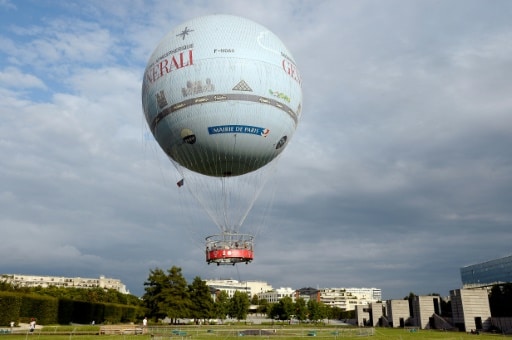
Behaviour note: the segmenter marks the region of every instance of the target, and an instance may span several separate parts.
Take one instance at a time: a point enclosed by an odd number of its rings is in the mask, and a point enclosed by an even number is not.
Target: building
[[[492,260],[485,262],[467,266],[460,268],[460,271],[463,288],[470,288],[490,286],[500,283],[512,282],[512,256],[509,256]]]
[[[295,300],[296,291],[291,288],[287,287],[283,287],[267,292],[265,292],[257,294],[259,299],[261,300],[265,300],[270,303],[275,303],[279,302],[282,298],[286,297],[290,297],[293,300]]]
[[[381,319],[383,316],[383,306],[382,302],[373,302],[371,303],[370,304],[370,325],[373,326],[381,326]]]
[[[311,300],[315,301],[320,302],[320,291],[317,289],[310,287],[305,287],[307,288],[302,288],[295,291],[295,300],[299,299],[299,298],[303,299],[306,303]]]
[[[409,321],[410,317],[409,300],[387,300],[385,305],[386,307],[386,317],[388,325],[395,328],[401,327],[403,328]]]
[[[383,306],[382,302],[371,302],[373,303],[362,305],[356,305],[355,310],[356,322],[359,327],[365,326],[371,326],[373,327],[382,325],[383,311]]]
[[[243,292],[247,293],[251,299],[255,295],[259,295],[265,292],[272,291],[272,286],[265,282],[261,281],[239,281],[231,279],[214,279],[210,280],[204,280],[205,284],[209,287],[219,291],[225,291],[231,299],[236,291]]]
[[[324,288],[319,290],[320,292],[320,301],[330,307],[337,307],[347,311],[355,310],[356,305],[365,305],[374,302],[381,301],[382,297],[381,289],[373,288]]]
[[[413,325],[418,327],[421,329],[426,329],[435,328],[434,323],[434,315],[441,315],[441,298],[438,296],[432,296],[414,296],[411,303],[412,307],[412,319]]]
[[[485,289],[459,289],[455,290],[451,290],[450,293],[453,323],[459,330],[467,332],[473,330],[488,330],[491,325],[491,315],[488,294]]]
[[[129,292],[124,284],[120,280],[101,276],[98,278],[64,277],[60,276],[47,276],[31,275],[9,274],[1,274],[0,279],[13,285],[21,287],[39,287],[44,288],[53,287],[76,288],[94,288],[113,289],[124,294],[129,294]]]
[[[355,312],[356,322],[357,326],[362,327],[366,326],[369,324],[370,314],[370,309],[368,305],[361,305],[361,304],[355,306]]]

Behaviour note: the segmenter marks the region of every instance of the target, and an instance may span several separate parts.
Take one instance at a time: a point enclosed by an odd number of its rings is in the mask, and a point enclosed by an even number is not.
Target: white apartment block
[[[291,288],[288,287],[284,288],[282,287],[271,291],[260,293],[259,292],[258,297],[260,300],[264,299],[268,302],[271,303],[275,303],[279,302],[282,298],[286,297],[290,297],[293,300],[295,300],[295,290]]]
[[[242,292],[246,292],[251,299],[256,294],[260,300],[264,299],[271,303],[275,303],[286,296],[290,297],[295,301],[297,294],[297,290],[287,287],[282,287],[274,290],[268,283],[261,281],[239,281],[232,279],[210,279],[205,281],[206,285],[217,290],[226,292],[231,299],[236,291]],[[355,310],[356,305],[375,303],[382,300],[382,294],[381,289],[373,288],[325,288],[319,289],[320,295],[320,301],[330,307],[338,307],[344,310]]]
[[[324,288],[319,290],[320,292],[320,301],[330,307],[337,307],[346,311],[355,310],[355,305],[361,305],[368,304],[382,300],[382,294],[381,289],[375,288]]]
[[[0,274],[0,280],[10,284],[22,287],[38,287],[47,288],[52,286],[56,287],[73,288],[94,288],[113,289],[125,294],[129,294],[129,292],[124,284],[120,280],[101,276],[97,278],[65,277],[57,276],[22,275],[18,274]]]
[[[245,292],[252,298],[255,295],[272,290],[272,286],[265,282],[261,281],[240,281],[229,279],[214,279],[210,280],[204,280],[207,286],[208,286],[221,291],[225,291],[231,299],[236,291]]]

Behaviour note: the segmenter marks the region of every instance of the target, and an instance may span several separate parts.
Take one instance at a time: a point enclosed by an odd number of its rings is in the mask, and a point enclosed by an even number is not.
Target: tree
[[[12,284],[7,282],[7,279],[2,279],[0,276],[0,291],[13,291],[17,288],[12,285]]]
[[[259,305],[259,298],[257,294],[254,294],[252,298],[251,299],[250,303],[253,305]]]
[[[295,314],[294,309],[294,303],[291,297],[287,296],[286,296],[282,298],[281,298],[278,303],[279,317],[280,320],[290,320],[293,314],[294,315]]]
[[[414,297],[417,295],[412,292],[410,292],[408,296],[404,297],[404,300],[408,300],[409,306],[409,314],[412,318],[414,316],[414,312],[412,304],[413,300],[414,302]]]
[[[489,302],[491,311],[491,315],[498,317],[508,317],[512,316],[512,283],[506,283],[502,284],[497,284],[492,286],[491,291],[489,297]]]
[[[278,303],[273,303],[269,305],[267,315],[270,318],[274,320],[275,319],[279,319],[280,313],[280,307]]]
[[[151,270],[148,279],[145,283],[145,293],[143,296],[144,305],[149,309],[149,316],[155,319],[164,319],[166,316],[170,318],[172,323],[176,323],[177,318],[189,317],[191,304],[189,296],[187,283],[181,272],[181,268],[174,266],[166,272],[167,274],[158,268]]]
[[[158,268],[150,269],[150,273],[148,279],[144,283],[145,288],[145,292],[142,298],[145,306],[149,311],[149,316],[156,320],[160,319],[165,318],[166,314],[165,301],[164,290],[169,284],[167,276],[164,271]]]
[[[334,306],[330,308],[328,319],[338,320],[343,319],[343,309],[342,309],[339,307]]]
[[[172,323],[176,323],[178,318],[184,318],[190,316],[191,303],[189,295],[187,281],[182,275],[181,268],[174,266],[168,270],[167,276],[169,284],[163,290],[165,306],[166,315],[170,318]]]
[[[229,313],[229,302],[230,304],[228,293],[225,291],[219,291],[217,294],[216,299],[214,305],[214,311],[215,317],[219,318],[222,322],[224,321]]]
[[[295,318],[301,322],[306,320],[308,315],[308,311],[306,303],[304,299],[302,298],[298,298],[295,302]]]
[[[232,318],[236,318],[238,321],[245,320],[247,316],[250,303],[248,295],[245,292],[235,291],[234,296],[230,299],[229,310],[229,314]]]
[[[259,303],[257,310],[257,313],[264,314],[269,314],[270,312],[271,307],[266,299],[261,299],[260,298]]]
[[[307,304],[308,309],[309,313],[309,319],[316,322],[324,318],[325,318],[325,313],[324,304],[320,303],[315,300],[309,300]]]
[[[191,315],[196,321],[203,318],[203,320],[212,318],[214,314],[214,303],[210,293],[210,289],[203,280],[199,277],[195,277],[192,283],[189,287],[190,298],[191,302]]]
[[[290,320],[293,314],[295,316],[295,305],[291,297],[287,296],[282,298],[279,302],[272,304],[269,311],[268,316],[273,319],[284,320]]]

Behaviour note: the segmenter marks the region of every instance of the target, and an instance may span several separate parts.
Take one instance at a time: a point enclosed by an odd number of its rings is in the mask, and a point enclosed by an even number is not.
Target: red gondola
[[[253,248],[254,246],[254,238],[252,235],[244,234],[239,234],[223,233],[225,234],[213,235],[206,238],[206,260],[208,264],[215,263],[218,265],[234,265],[237,263],[241,263],[245,262],[247,264],[253,260],[254,256]]]

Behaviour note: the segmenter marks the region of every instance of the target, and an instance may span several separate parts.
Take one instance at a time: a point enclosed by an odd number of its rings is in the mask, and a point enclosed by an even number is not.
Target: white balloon
[[[263,167],[281,153],[295,132],[301,113],[302,100],[301,77],[291,54],[278,37],[264,27],[247,19],[228,15],[211,15],[194,19],[180,25],[165,36],[152,54],[145,69],[142,90],[143,109],[148,124],[159,145],[171,159],[188,169],[204,175],[222,177],[243,175]]]

